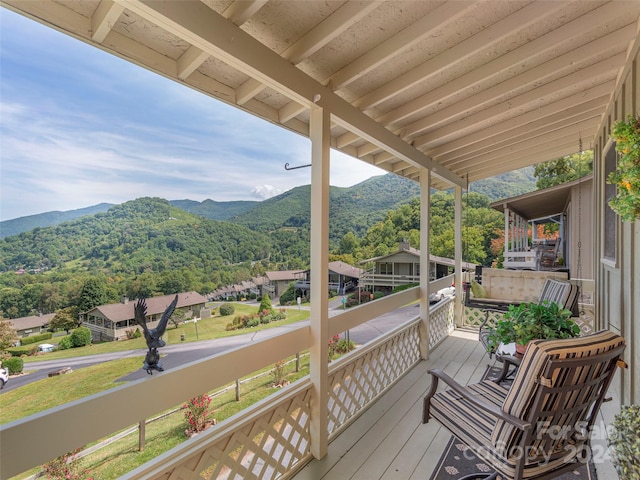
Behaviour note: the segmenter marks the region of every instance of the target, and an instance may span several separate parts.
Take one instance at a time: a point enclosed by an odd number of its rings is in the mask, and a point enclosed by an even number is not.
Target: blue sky
[[[283,164],[297,165],[310,163],[310,143],[307,139],[266,122],[0,7],[0,221],[49,211],[81,208],[104,202],[118,203],[146,196],[158,196],[169,200],[186,199],[202,201],[262,200],[310,182],[310,168],[286,171]],[[386,172],[332,150],[330,184],[337,186],[350,186]]]

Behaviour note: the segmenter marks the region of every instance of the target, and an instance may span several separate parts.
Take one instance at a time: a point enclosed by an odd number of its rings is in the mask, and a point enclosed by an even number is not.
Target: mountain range
[[[387,212],[419,195],[419,183],[392,174],[373,177],[352,187],[330,187],[330,213],[333,238],[340,238],[349,231],[359,235],[376,222],[381,220]],[[299,227],[310,223],[310,185],[297,187],[264,201],[226,201],[220,202],[209,199],[200,202],[186,199],[180,200],[170,200],[170,204],[185,211],[211,220],[226,221],[264,232],[283,227]],[[5,238],[35,229],[53,226],[82,217],[107,212],[115,204],[101,203],[90,207],[66,211],[51,211],[0,222],[0,238]],[[486,195],[491,201],[509,197],[535,190],[535,180],[532,167],[471,183],[470,190]]]

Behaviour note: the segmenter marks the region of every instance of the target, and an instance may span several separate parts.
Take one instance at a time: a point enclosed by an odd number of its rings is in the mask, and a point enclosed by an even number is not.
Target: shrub
[[[375,291],[373,294],[373,299],[375,300],[384,297],[384,293],[381,291]]]
[[[235,307],[231,304],[227,303],[223,303],[219,308],[219,313],[221,316],[225,316],[232,315],[235,311]]]
[[[80,468],[78,464],[77,457],[82,448],[78,448],[52,460],[42,466],[43,476],[49,479],[70,479],[79,480],[90,479],[92,478],[89,471]]]
[[[608,440],[609,444],[609,448],[612,455],[612,462],[615,467],[620,479],[635,479],[640,478],[640,463],[638,460],[640,453],[640,405],[631,405],[622,407],[619,413],[615,415],[614,420],[611,426],[610,435]]]
[[[64,350],[68,349],[73,348],[73,342],[70,336],[65,336],[59,341],[58,346],[58,350]]]
[[[33,335],[26,337],[22,337],[20,340],[21,345],[27,345],[35,343],[40,343],[44,341],[44,340],[48,340],[52,338],[52,333],[50,332],[46,332],[48,333],[44,333]]]
[[[16,357],[20,357],[23,355],[29,355],[33,347],[34,346],[29,345],[25,346],[12,347],[6,350],[11,356]]]
[[[85,346],[91,344],[91,330],[86,327],[79,327],[73,331],[70,337],[74,348],[79,347]]]
[[[272,312],[273,308],[269,295],[265,293],[262,298],[260,305],[258,309],[258,313],[266,311],[268,312]]]
[[[286,379],[287,374],[286,373],[286,364],[284,360],[279,360],[274,364],[274,368],[271,372],[272,377],[274,378],[274,382],[272,384],[273,387],[282,387],[290,383]]]
[[[16,357],[10,357],[12,358],[5,359],[2,363],[3,367],[7,369],[10,374],[18,374],[23,372],[24,362],[22,358]]]
[[[133,329],[129,329],[125,330],[125,334],[126,336],[129,340],[141,337],[143,335],[142,334],[139,328],[136,328],[135,331]]]
[[[195,433],[203,431],[208,425],[215,422],[215,420],[209,420],[209,418],[213,413],[210,409],[211,397],[206,393],[191,399],[183,405],[184,412],[184,416],[188,423],[187,434]]]

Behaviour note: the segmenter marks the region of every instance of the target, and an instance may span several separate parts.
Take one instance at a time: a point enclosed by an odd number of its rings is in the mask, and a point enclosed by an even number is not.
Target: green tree
[[[108,298],[106,284],[104,280],[94,277],[90,277],[83,284],[78,305],[79,312],[87,312],[95,307],[108,303]]]
[[[9,322],[0,318],[0,352],[4,352],[10,347],[14,345],[18,340],[18,336],[16,332]]]
[[[357,238],[353,232],[349,232],[343,236],[340,242],[339,249],[341,253],[346,254],[354,254],[359,246],[359,242]]]
[[[78,314],[77,307],[73,306],[58,310],[55,314],[53,318],[50,322],[50,328],[54,330],[65,330],[68,335],[70,331],[78,326]]]
[[[258,311],[258,313],[266,310],[267,311],[272,312],[273,310],[272,304],[269,295],[265,293],[266,294],[263,294],[261,302]]]
[[[588,150],[582,153],[578,153],[535,165],[534,174],[537,179],[536,186],[538,189],[542,189],[561,184],[574,180],[591,173],[593,169],[593,150]]]

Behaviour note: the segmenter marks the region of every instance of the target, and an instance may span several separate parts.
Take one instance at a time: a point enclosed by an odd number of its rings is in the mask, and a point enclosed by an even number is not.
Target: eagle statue
[[[149,329],[147,325],[146,317],[147,309],[146,301],[143,297],[137,301],[134,308],[135,318],[136,323],[142,327],[148,348],[143,367],[148,374],[152,374],[153,370],[162,371],[164,370],[159,360],[160,355],[157,349],[167,344],[160,338],[164,335],[169,319],[174,311],[178,301],[178,296],[177,294],[171,303],[165,310],[158,324],[155,328]]]

